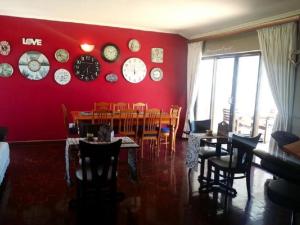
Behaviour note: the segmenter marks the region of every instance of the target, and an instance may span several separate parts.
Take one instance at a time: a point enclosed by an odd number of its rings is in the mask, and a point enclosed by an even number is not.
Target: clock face
[[[162,80],[163,76],[163,71],[159,68],[153,68],[150,73],[150,76],[153,81],[158,81]]]
[[[67,50],[63,49],[58,49],[57,51],[56,49],[55,55],[55,59],[59,62],[64,63],[68,61],[69,59],[69,52]]]
[[[13,72],[13,68],[10,64],[6,63],[1,63],[0,66],[0,77],[8,77],[12,76]]]
[[[126,80],[132,83],[138,83],[142,81],[145,77],[147,72],[147,69],[145,64],[141,59],[137,58],[129,58],[124,62],[122,70],[124,77]]]
[[[69,71],[65,69],[58,69],[54,74],[54,78],[57,83],[61,85],[65,85],[69,83],[71,79],[71,76]]]
[[[140,50],[141,46],[138,40],[134,39],[131,39],[128,44],[128,48],[133,52],[138,52]]]
[[[102,52],[102,57],[105,61],[109,62],[113,62],[117,60],[119,56],[119,52],[120,52],[118,47],[115,45],[110,43],[105,45],[104,45],[101,52]]]
[[[27,78],[31,80],[40,80],[44,78],[48,74],[50,67],[49,62],[45,55],[39,52],[35,51],[28,51],[30,52],[26,52],[20,57],[19,62],[19,69],[22,74]]]
[[[100,65],[98,61],[94,56],[88,55],[80,55],[76,60],[74,64],[74,71],[77,78],[84,81],[90,81],[94,80],[98,77],[100,69]]]
[[[10,44],[6,41],[0,41],[0,54],[5,56],[9,54],[10,52]]]

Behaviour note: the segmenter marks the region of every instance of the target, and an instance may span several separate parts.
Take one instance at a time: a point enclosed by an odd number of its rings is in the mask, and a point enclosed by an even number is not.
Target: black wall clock
[[[110,43],[108,43],[104,45],[101,50],[102,56],[103,59],[108,62],[114,62],[118,59],[120,52],[119,48],[114,44]]]
[[[94,80],[98,77],[100,70],[100,64],[98,60],[93,56],[89,55],[80,55],[76,60],[74,64],[74,71],[77,78],[84,81],[90,81]]]

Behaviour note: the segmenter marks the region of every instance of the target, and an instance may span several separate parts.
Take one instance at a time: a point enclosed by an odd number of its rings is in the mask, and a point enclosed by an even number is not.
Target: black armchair
[[[300,164],[287,160],[283,160],[283,159],[270,154],[259,150],[255,150],[254,153],[257,157],[261,158],[261,167],[265,170],[273,174],[277,178],[274,180],[269,180],[266,184],[267,194],[270,200],[275,203],[284,207],[292,211],[290,224],[294,225],[296,224],[295,217],[295,213],[300,211],[300,176],[299,178],[300,170]],[[277,143],[281,150],[284,145],[292,143],[299,140],[299,137],[291,133],[283,131],[277,131],[271,134]]]
[[[290,161],[286,161],[280,158],[274,156],[265,152],[256,149],[253,153],[261,159],[261,167],[267,171],[271,173],[278,178],[274,180],[269,180],[266,184],[267,194],[270,200],[275,203],[284,207],[292,211],[291,220],[291,225],[295,225],[295,213],[300,211],[300,176],[299,178],[300,170],[300,165]]]

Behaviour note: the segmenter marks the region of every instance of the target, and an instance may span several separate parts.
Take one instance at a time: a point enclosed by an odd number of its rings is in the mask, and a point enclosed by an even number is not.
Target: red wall
[[[7,126],[9,130],[8,141],[44,140],[64,139],[64,130],[61,107],[64,102],[69,110],[91,110],[94,101],[103,101],[116,102],[120,101],[131,102],[147,102],[150,107],[159,107],[167,111],[172,104],[177,104],[183,106],[182,118],[185,114],[186,94],[187,40],[178,35],[101,26],[61,22],[0,16],[1,26],[0,40],[7,40],[11,46],[11,53],[7,56],[0,55],[0,63],[6,62],[13,65],[14,72],[11,78],[0,78],[0,126]],[[94,82],[84,82],[76,78],[73,71],[73,62],[83,52],[80,48],[80,43],[88,41],[96,46],[91,54],[97,58],[101,65],[100,76]],[[50,71],[44,79],[37,81],[28,80],[20,74],[18,67],[19,58],[25,52],[31,50],[39,51],[46,55],[50,63]],[[147,76],[141,83],[133,84],[126,81],[121,72],[123,62],[130,57],[140,57],[147,64]],[[116,63],[107,63],[100,57],[100,48],[107,42],[115,43],[120,49],[120,57]],[[54,72],[61,67],[70,70],[72,78],[70,83],[65,86],[58,85],[54,80]],[[162,64],[152,63],[150,54],[153,47],[160,47],[164,49],[164,60]],[[70,58],[67,63],[60,63],[55,60],[54,53],[59,47],[69,50]],[[159,82],[152,81],[149,74],[152,67],[161,67],[164,72],[164,79]],[[128,41],[133,38],[138,39],[141,44],[141,51],[134,53],[127,48]],[[42,39],[42,46],[28,46],[22,44],[22,37]],[[119,81],[112,84],[105,81],[105,75],[110,72],[118,73]]]

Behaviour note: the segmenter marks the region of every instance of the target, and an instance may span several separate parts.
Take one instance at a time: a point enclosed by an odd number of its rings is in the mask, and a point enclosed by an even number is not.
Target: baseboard
[[[17,146],[15,145],[23,145],[38,144],[40,143],[47,144],[64,143],[65,143],[66,139],[55,139],[53,140],[36,140],[20,141],[9,141],[7,142],[11,145]]]

